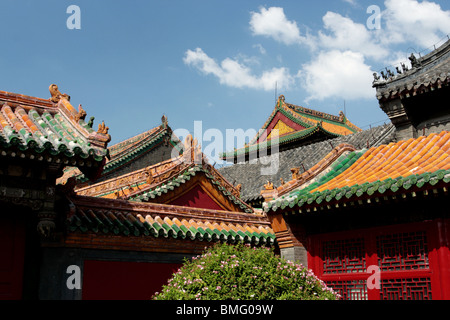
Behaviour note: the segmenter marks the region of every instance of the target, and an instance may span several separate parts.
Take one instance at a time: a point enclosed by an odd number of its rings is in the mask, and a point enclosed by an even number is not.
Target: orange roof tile
[[[38,98],[4,91],[0,91],[0,148],[3,156],[9,156],[20,152],[20,157],[25,156],[33,159],[46,157],[48,161],[58,161],[58,163],[70,163],[91,178],[95,178],[100,174],[107,156],[107,145],[111,138],[106,127],[100,128],[97,132],[92,128],[92,124],[84,122],[86,112],[80,105],[77,111],[70,103],[70,97],[66,95],[55,95],[59,93],[56,85],[50,85],[50,92],[53,96],[49,99]]]
[[[441,133],[417,138],[372,148],[351,152],[339,158],[330,166],[330,170],[324,175],[318,176],[309,184],[300,186],[288,194],[285,194],[264,204],[264,212],[276,211],[281,209],[307,206],[307,211],[316,206],[323,208],[333,208],[335,206],[323,205],[332,201],[346,201],[351,198],[365,197],[369,201],[371,197],[377,197],[389,189],[395,196],[399,191],[403,196],[406,192],[414,194],[419,190],[424,190],[424,194],[427,189],[439,183],[439,187],[445,190],[450,182],[450,132],[442,131]]]
[[[450,132],[444,131],[440,133],[399,142],[388,146],[382,146],[370,149],[353,164],[345,173],[340,175],[327,183],[322,185],[313,191],[322,191],[327,189],[340,188],[368,182],[381,181],[389,178],[394,179],[398,177],[407,177],[412,174],[421,174],[427,172],[433,172],[438,170],[447,168],[450,161]],[[387,153],[383,152],[388,148]]]

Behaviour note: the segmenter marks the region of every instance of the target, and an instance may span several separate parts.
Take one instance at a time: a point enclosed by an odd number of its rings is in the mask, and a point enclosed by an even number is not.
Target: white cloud
[[[264,8],[260,8],[260,12],[251,12],[250,28],[254,35],[260,35],[270,37],[277,41],[281,42],[288,45],[302,42],[304,38],[300,36],[300,31],[295,21],[289,21],[285,15],[283,8],[277,7],[271,7],[268,9]]]
[[[378,44],[374,39],[375,33],[367,29],[365,25],[356,23],[349,18],[341,16],[340,14],[332,12],[327,12],[323,19],[325,29],[331,32],[330,36],[320,31],[319,32],[320,45],[325,48],[343,50],[349,50],[363,53],[366,57],[380,59],[388,56],[389,50]]]
[[[305,88],[309,95],[306,101],[313,100],[322,100],[328,98],[340,98],[348,100],[374,98],[374,93],[372,87],[373,76],[369,66],[365,64],[363,55],[357,52],[332,50],[327,52],[322,52],[312,61],[304,65],[302,73]]]
[[[201,48],[198,48],[193,51],[191,50],[187,50],[183,59],[184,63],[194,67],[205,75],[214,75],[219,79],[220,83],[229,86],[239,88],[243,88],[262,89],[268,91],[273,90],[276,82],[280,88],[289,89],[295,82],[295,77],[291,76],[287,68],[273,68],[267,71],[265,71],[259,76],[253,75],[251,69],[235,60],[228,58],[225,59],[219,64],[213,59],[208,56]]]
[[[438,4],[427,1],[407,0],[385,0],[385,7],[381,17],[381,29],[371,31],[364,23],[358,23],[350,18],[334,12],[327,12],[323,17],[323,28],[314,35],[304,31],[303,36],[296,21],[287,19],[283,7],[260,8],[258,12],[251,12],[249,26],[254,36],[264,36],[287,45],[305,45],[310,49],[311,60],[304,65],[297,75],[291,75],[286,67],[269,69],[256,76],[252,69],[260,68],[258,58],[239,55],[234,58],[227,58],[218,63],[199,48],[186,51],[184,59],[185,64],[193,66],[205,75],[214,75],[223,84],[231,87],[273,90],[276,81],[280,89],[285,90],[293,87],[300,73],[303,77],[304,87],[309,95],[308,100],[315,99],[321,100],[330,97],[336,97],[346,99],[373,98],[371,63],[399,66],[400,62],[407,63],[408,52],[401,52],[397,45],[417,46],[415,50],[420,51],[432,45],[444,37],[450,30],[450,11],[444,11]],[[253,46],[263,55],[267,54],[265,49],[260,43]],[[352,5],[361,5],[355,0],[342,0]],[[279,54],[276,58],[279,64],[284,63],[283,57]]]
[[[382,14],[382,20],[384,20],[386,29],[380,33],[386,43],[399,43],[412,42],[418,45],[422,48],[426,48],[434,44],[450,32],[450,11],[443,11],[439,4],[427,1],[419,2],[415,0],[385,0],[386,9]]]
[[[408,55],[403,52],[399,51],[398,51],[391,53],[389,58],[386,62],[386,67],[390,66],[395,67],[399,67],[400,71],[401,69],[401,64],[404,64],[409,69],[411,68],[411,64],[408,58]],[[394,71],[394,68],[388,68],[392,71]]]
[[[262,55],[265,55],[266,53],[266,49],[260,44],[256,44],[252,46],[254,47],[252,48],[257,48]]]
[[[356,6],[357,5],[357,1],[355,0],[342,0],[345,2],[353,6]]]

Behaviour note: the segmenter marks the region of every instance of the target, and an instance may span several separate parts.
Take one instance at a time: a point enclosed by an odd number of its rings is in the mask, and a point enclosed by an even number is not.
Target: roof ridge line
[[[236,224],[236,217],[243,223],[258,223],[270,225],[270,223],[265,215],[234,211],[219,210],[180,206],[147,202],[138,202],[121,199],[108,199],[77,195],[70,197],[70,200],[75,206],[93,208],[98,208],[104,211],[109,211],[132,212],[138,214],[143,212],[152,213],[159,215],[163,214],[169,216],[203,220],[234,221]],[[214,215],[206,215],[212,212],[214,212]]]

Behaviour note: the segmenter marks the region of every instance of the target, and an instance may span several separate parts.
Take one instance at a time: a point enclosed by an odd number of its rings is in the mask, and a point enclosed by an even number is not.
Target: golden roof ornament
[[[150,169],[147,169],[145,173],[146,177],[146,183],[150,185],[155,181],[155,180],[152,174]]]
[[[240,193],[242,188],[242,184],[239,184],[235,187],[240,197]]]
[[[265,190],[273,190],[274,188],[273,183],[269,181],[267,181],[267,182],[264,186]]]
[[[298,168],[291,168],[292,178],[292,180],[298,180],[300,177],[299,170],[301,169],[297,167]]]
[[[70,101],[70,96],[66,94],[62,94],[59,90],[57,85],[55,84],[51,84],[49,87],[49,89],[51,96],[50,100],[55,103],[58,103],[61,98],[64,98]]]
[[[185,139],[184,144],[183,158],[186,163],[192,163],[201,164],[203,161],[203,155],[201,150],[201,146],[198,144],[198,140],[193,138],[191,134],[188,134]]]
[[[85,110],[83,109],[81,104],[79,104],[78,111],[78,112],[75,116],[75,121],[84,120],[87,114]]]
[[[102,123],[98,125],[98,129],[97,133],[106,134],[108,134],[109,128],[110,127],[105,126],[105,124],[103,120]]]

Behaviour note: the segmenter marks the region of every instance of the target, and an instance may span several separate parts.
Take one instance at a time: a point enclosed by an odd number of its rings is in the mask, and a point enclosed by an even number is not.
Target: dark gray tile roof
[[[260,192],[267,181],[273,182],[275,187],[280,186],[280,178],[283,178],[285,182],[291,180],[291,173],[290,169],[296,167],[307,170],[316,164],[322,159],[335,147],[342,143],[346,143],[351,145],[358,149],[375,146],[388,143],[394,140],[395,128],[391,123],[376,127],[357,133],[332,139],[288,150],[278,153],[278,161],[274,161],[272,165],[273,171],[269,170],[271,167],[268,157],[263,158],[244,163],[240,163],[225,167],[220,168],[219,171],[229,182],[235,185],[242,184],[241,197],[244,201],[251,201],[260,197]]]
[[[378,81],[374,81],[373,85],[377,90],[377,97],[379,100],[384,99],[388,99],[393,96],[416,90],[423,86],[424,87],[434,86],[440,82],[442,84],[448,82],[450,78],[450,40],[449,40],[438,48],[425,56],[417,59],[417,63],[409,70],[400,74],[397,74],[385,80],[380,78]]]

